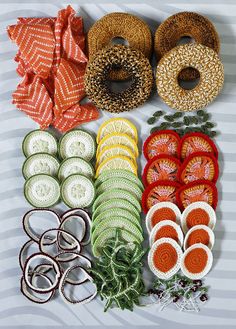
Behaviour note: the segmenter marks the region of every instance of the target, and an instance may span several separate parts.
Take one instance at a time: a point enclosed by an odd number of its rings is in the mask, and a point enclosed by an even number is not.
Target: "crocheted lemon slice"
[[[97,138],[97,143],[98,143],[106,136],[113,133],[119,133],[126,134],[129,136],[137,143],[138,137],[137,130],[133,123],[131,123],[128,119],[120,118],[113,118],[104,122],[100,127],[98,131]]]
[[[124,169],[129,171],[136,175],[137,175],[137,169],[133,163],[128,157],[122,156],[113,156],[115,157],[107,158],[109,159],[103,161],[98,167],[96,173],[96,177],[97,177],[103,172],[107,170],[113,170],[120,169]]]
[[[133,153],[129,147],[123,145],[115,144],[117,145],[108,146],[104,147],[101,152],[102,153],[98,154],[97,161],[96,163],[97,167],[105,160],[114,156],[125,156],[129,158],[134,164],[137,168],[137,165],[134,153]]]
[[[134,155],[136,157],[137,157],[139,153],[138,150],[136,143],[129,135],[125,134],[116,133],[112,133],[110,134],[105,136],[99,143],[97,151],[97,157],[106,146],[112,146],[117,144],[120,145],[127,146],[131,151]]]

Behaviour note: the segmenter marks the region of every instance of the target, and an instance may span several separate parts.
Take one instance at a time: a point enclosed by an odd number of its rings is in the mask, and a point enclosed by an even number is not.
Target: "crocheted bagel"
[[[191,111],[204,108],[210,103],[211,103],[218,94],[222,88],[224,80],[224,69],[217,53],[210,48],[199,44],[185,44],[174,48],[162,57],[157,67],[156,78],[156,83],[158,92],[163,101],[172,108],[181,111]],[[198,70],[200,74],[200,80],[198,84],[195,88],[189,90],[181,88],[178,82],[178,76],[182,69],[187,67],[192,67]]]
[[[178,41],[183,37],[191,37],[197,43],[199,43],[213,49],[215,52],[219,53],[220,47],[220,43],[218,34],[213,24],[205,17],[196,13],[192,12],[181,12],[171,16],[167,19],[160,25],[156,31],[155,36],[154,46],[156,55],[158,61],[170,50],[178,45]],[[192,68],[186,68],[180,73],[179,78],[186,81],[195,79],[199,77],[199,72]]]
[[[85,87],[87,95],[95,104],[99,108],[110,112],[117,113],[130,110],[137,107],[145,102],[151,93],[153,82],[153,78],[151,66],[148,59],[139,51],[122,45],[114,45],[116,46],[107,47],[99,51],[94,58],[87,66],[85,77]],[[108,77],[113,68],[118,66],[121,67],[130,75],[131,85],[122,92],[114,92],[110,90]]]
[[[89,31],[87,39],[88,45],[88,50],[90,59],[100,50],[107,46],[112,46],[112,41],[116,38],[121,38],[127,41],[129,46],[132,48],[139,50],[148,58],[150,57],[152,49],[152,37],[151,32],[148,26],[144,21],[137,17],[133,15],[126,13],[116,13],[116,12],[104,16],[93,25]],[[129,76],[125,70],[115,68],[110,74],[109,77],[113,80],[126,80]]]

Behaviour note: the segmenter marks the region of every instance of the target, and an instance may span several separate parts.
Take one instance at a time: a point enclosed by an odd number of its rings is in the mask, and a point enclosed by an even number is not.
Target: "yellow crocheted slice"
[[[107,159],[102,162],[98,167],[96,173],[96,178],[104,171],[111,170],[122,169],[127,170],[137,175],[137,169],[133,163],[128,157],[122,156],[114,156],[112,157]]]

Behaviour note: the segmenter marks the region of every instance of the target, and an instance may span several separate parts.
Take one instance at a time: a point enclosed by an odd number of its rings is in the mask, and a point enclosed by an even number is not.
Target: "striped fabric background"
[[[29,205],[25,202],[22,191],[24,181],[21,174],[21,166],[24,159],[21,152],[21,142],[26,133],[38,126],[11,105],[11,94],[19,80],[15,71],[16,65],[13,59],[16,52],[16,46],[9,41],[5,29],[7,25],[15,23],[18,16],[55,16],[58,10],[66,6],[64,2],[53,0],[44,1],[40,0],[0,0],[0,160],[0,316],[0,326],[4,328],[12,327],[23,328],[38,326],[46,328],[61,327],[65,328],[74,326],[101,327],[143,327],[188,328],[193,325],[200,328],[231,327],[236,328],[236,165],[236,0],[230,0],[158,0],[127,3],[121,0],[111,4],[107,1],[99,2],[80,1],[80,8],[77,1],[72,0],[73,7],[84,17],[86,30],[95,21],[108,12],[123,11],[135,14],[143,18],[149,25],[154,33],[160,22],[175,12],[186,10],[196,11],[205,15],[213,21],[221,37],[221,55],[225,69],[225,84],[222,93],[208,109],[217,125],[217,129],[220,133],[216,140],[220,153],[219,159],[221,175],[218,185],[220,202],[217,210],[216,243],[214,249],[214,266],[206,281],[211,286],[210,293],[211,297],[209,302],[203,306],[200,313],[180,313],[173,308],[169,308],[159,313],[156,306],[145,308],[136,308],[133,313],[114,309],[104,315],[102,303],[98,299],[85,306],[68,306],[59,298],[45,305],[35,305],[31,303],[20,294],[19,287],[20,270],[18,264],[18,254],[21,246],[26,239],[21,223],[21,218],[24,212],[29,209]],[[144,106],[124,115],[132,120],[137,126],[141,137],[140,144],[147,136],[150,128],[146,123],[147,118],[156,110],[163,109],[171,112],[160,100],[155,94]],[[100,124],[111,115],[103,113],[98,121],[83,126],[96,132]],[[140,163],[145,163],[143,158]]]

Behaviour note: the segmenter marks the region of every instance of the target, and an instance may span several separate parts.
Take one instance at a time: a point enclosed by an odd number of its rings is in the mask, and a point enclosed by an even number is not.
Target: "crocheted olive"
[[[213,24],[205,17],[196,13],[192,12],[180,12],[169,17],[160,25],[156,31],[155,36],[154,46],[156,55],[158,61],[170,50],[178,45],[178,41],[183,37],[189,37],[195,40],[194,42],[202,44],[212,49],[219,54],[220,44],[219,37],[215,28]],[[186,68],[179,74],[179,78],[186,81],[195,79],[199,77],[199,72],[193,68]]]
[[[88,63],[85,76],[85,87],[87,95],[95,104],[100,109],[115,113],[127,111],[137,107],[145,102],[150,95],[153,84],[153,78],[151,66],[148,59],[140,51],[121,45],[114,45],[116,46],[107,47],[99,51],[96,55],[93,60]],[[109,74],[115,67],[119,67],[126,71],[130,77],[131,83],[128,88],[121,92],[115,92],[110,89],[110,85]]]
[[[87,39],[89,55],[91,60],[98,51],[107,46],[112,46],[112,41],[116,38],[121,38],[127,41],[128,45],[132,48],[139,50],[148,58],[150,57],[152,50],[152,37],[151,32],[148,26],[144,21],[137,17],[133,15],[126,13],[115,12],[104,16],[93,25],[89,31]],[[123,80],[128,78],[128,73],[120,69],[116,69],[111,72],[109,77],[114,80]]]

